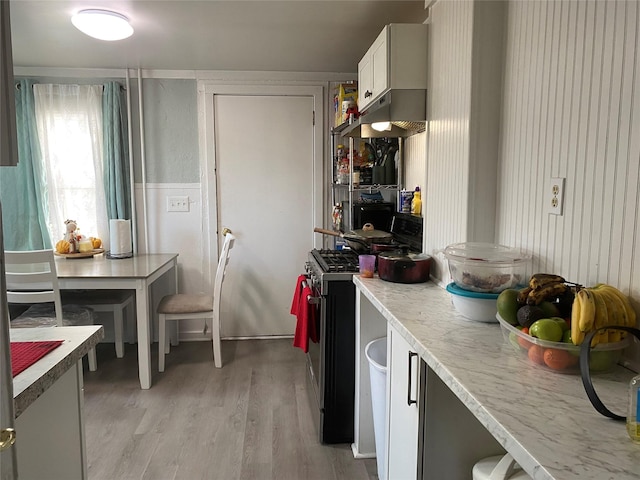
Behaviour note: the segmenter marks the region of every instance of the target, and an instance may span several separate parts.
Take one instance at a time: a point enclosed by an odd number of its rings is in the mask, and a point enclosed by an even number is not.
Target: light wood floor
[[[153,386],[146,391],[139,388],[135,345],[126,345],[125,359],[116,359],[113,344],[98,344],[98,372],[90,372],[85,368],[85,413],[89,479],[94,480],[108,479],[191,480],[273,479],[284,480],[371,480],[377,478],[375,459],[357,460],[353,458],[350,445],[320,445],[312,422],[306,388],[304,354],[291,346],[291,340],[267,340],[222,341],[223,369],[216,369],[213,364],[210,342],[182,343],[168,355],[164,374],[157,373],[157,343],[152,347]]]

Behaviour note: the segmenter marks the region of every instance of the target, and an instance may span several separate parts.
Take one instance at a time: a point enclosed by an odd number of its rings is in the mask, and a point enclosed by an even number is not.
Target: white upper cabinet
[[[427,26],[423,24],[391,24],[384,27],[382,31],[358,64],[358,108],[362,112],[385,92],[390,89],[427,89]]]

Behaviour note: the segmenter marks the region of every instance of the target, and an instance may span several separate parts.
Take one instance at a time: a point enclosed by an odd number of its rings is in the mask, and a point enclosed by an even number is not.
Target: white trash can
[[[472,475],[473,480],[531,480],[531,478],[515,461],[511,455],[507,454],[494,456],[482,459],[473,466]]]
[[[386,447],[385,443],[386,431],[385,419],[386,413],[386,395],[387,355],[387,339],[384,337],[372,341],[365,346],[365,354],[369,363],[374,432],[375,440],[378,477],[381,480],[386,480],[386,473],[385,469],[386,461]]]

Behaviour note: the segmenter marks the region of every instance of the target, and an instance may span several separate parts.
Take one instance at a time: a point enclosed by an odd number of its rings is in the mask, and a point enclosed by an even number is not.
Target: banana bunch
[[[572,308],[571,319],[571,339],[574,345],[580,345],[588,333],[595,329],[608,326],[636,326],[636,314],[627,296],[611,285],[603,284],[598,284],[593,287],[580,289],[575,296]],[[625,333],[617,330],[603,330],[593,337],[592,346],[601,343],[617,342],[624,338]]]
[[[518,301],[521,305],[525,304],[530,305],[538,305],[548,298],[560,296],[566,292],[569,287],[565,283],[565,279],[558,275],[538,273],[531,276],[529,282],[529,286],[519,291],[518,297]]]

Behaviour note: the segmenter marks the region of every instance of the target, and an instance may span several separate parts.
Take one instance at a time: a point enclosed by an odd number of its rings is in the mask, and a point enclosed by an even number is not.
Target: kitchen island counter
[[[624,480],[640,478],[640,448],[629,440],[624,424],[601,416],[592,406],[585,392],[579,375],[556,374],[528,364],[525,358],[518,357],[512,346],[504,343],[499,324],[467,321],[455,310],[446,291],[432,282],[409,285],[353,276],[357,288],[358,346],[356,401],[356,440],[353,447],[355,453],[366,457],[369,438],[366,401],[370,401],[364,389],[367,363],[363,356],[364,344],[385,334],[386,322],[393,326],[426,363],[428,367],[457,398],[456,402],[470,412],[503,449],[510,453],[529,475],[536,479]],[[612,411],[625,415],[628,381],[634,373],[618,366],[612,373],[592,375],[595,388],[604,404]],[[434,460],[433,452],[425,452],[425,458]],[[464,431],[464,426],[452,426],[452,430]],[[428,379],[425,387],[429,392],[430,384]],[[463,449],[474,449],[463,445]]]
[[[14,413],[17,418],[25,410],[66,372],[77,364],[87,352],[97,344],[104,336],[104,331],[101,325],[94,326],[43,328],[22,328],[10,329],[10,342],[32,342],[54,340],[65,340],[62,344],[15,377],[13,381]]]
[[[10,342],[30,342],[62,340],[61,344],[13,378],[16,441],[18,472],[21,479],[64,478],[88,479],[84,424],[84,402],[82,357],[104,337],[104,331],[101,325],[46,328],[28,328],[10,329]]]

